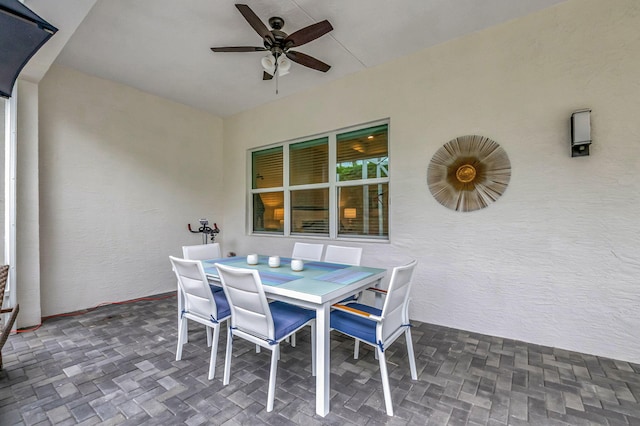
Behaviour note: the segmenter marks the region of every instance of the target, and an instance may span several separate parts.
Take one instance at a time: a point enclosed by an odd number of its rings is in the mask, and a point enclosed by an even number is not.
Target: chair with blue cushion
[[[355,266],[359,266],[361,262],[362,252],[362,248],[358,247],[337,246],[333,245],[327,245],[326,251],[324,257],[324,262],[343,264],[351,265]]]
[[[357,247],[338,246],[332,245],[327,245],[326,251],[324,257],[324,262],[350,265],[355,266],[360,266],[363,248]],[[340,303],[354,302],[359,298],[360,292],[342,300]]]
[[[292,259],[300,259],[310,261],[319,261],[322,259],[322,255],[324,248],[324,244],[318,244],[304,243],[296,242],[292,251]]]
[[[209,244],[204,244],[185,246],[182,247],[183,257],[184,259],[193,260],[204,260],[217,259],[222,257],[221,247],[219,243],[213,243]],[[177,294],[178,304],[178,322],[180,325],[180,319],[183,308],[184,300],[184,296],[181,292],[179,285],[178,288]],[[212,343],[212,330],[207,327],[207,345],[210,347]],[[222,291],[222,287],[213,285],[215,286],[211,286],[212,291]],[[185,342],[188,342],[188,331],[185,335]]]
[[[227,297],[231,311],[231,326],[228,333],[225,361],[224,385],[229,384],[233,338],[238,337],[272,351],[268,390],[267,413],[273,410],[278,359],[280,358],[280,342],[298,330],[307,325],[311,325],[312,359],[312,372],[315,376],[315,311],[278,301],[268,303],[258,271],[240,268],[236,268],[221,264],[216,264],[224,291]]]
[[[406,338],[406,343],[412,380],[417,380],[417,374],[408,314],[409,296],[412,281],[412,277],[416,264],[415,260],[407,265],[394,268],[388,290],[371,289],[387,294],[382,309],[358,303],[352,303],[347,305],[335,304],[331,313],[330,324],[331,328],[356,339],[356,344],[361,341],[371,345],[375,348],[380,367],[386,409],[388,416],[393,416],[393,410],[385,354],[385,350],[399,337],[404,334]]]
[[[293,248],[291,257],[294,259],[299,259],[309,261],[321,261],[324,248],[324,244],[317,244],[296,242]],[[296,338],[295,333],[291,335],[290,342],[292,347],[296,347]]]
[[[224,291],[212,292],[205,274],[202,263],[198,260],[187,260],[170,256],[170,260],[177,278],[180,290],[184,296],[184,305],[179,319],[178,340],[176,355],[176,361],[181,360],[183,346],[186,342],[187,334],[187,321],[191,320],[204,325],[213,331],[208,379],[210,380],[214,378],[220,327],[221,323],[230,318],[230,309]]]
[[[186,246],[182,247],[183,252],[183,256],[185,259],[196,260],[204,260],[217,259],[222,257],[221,248],[219,243],[213,243],[211,244],[205,244]]]

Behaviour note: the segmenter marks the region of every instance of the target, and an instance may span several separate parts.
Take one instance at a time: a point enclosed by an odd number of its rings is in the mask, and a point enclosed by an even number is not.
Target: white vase
[[[303,260],[299,259],[292,259],[291,262],[291,270],[294,271],[302,271],[304,268],[304,264]]]
[[[269,267],[275,268],[280,266],[280,257],[278,256],[270,256],[268,262]]]

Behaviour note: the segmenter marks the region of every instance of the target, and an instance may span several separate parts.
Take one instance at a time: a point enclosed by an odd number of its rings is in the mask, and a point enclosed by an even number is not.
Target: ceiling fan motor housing
[[[279,17],[271,17],[268,21],[270,26],[275,30],[279,30],[283,28],[285,22],[283,18]]]

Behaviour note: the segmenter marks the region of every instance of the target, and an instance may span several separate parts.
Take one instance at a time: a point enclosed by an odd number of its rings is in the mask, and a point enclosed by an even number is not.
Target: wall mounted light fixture
[[[571,117],[571,157],[588,156],[590,152],[590,144],[592,143],[591,136],[590,114],[592,110],[588,109],[583,109],[574,112]]]

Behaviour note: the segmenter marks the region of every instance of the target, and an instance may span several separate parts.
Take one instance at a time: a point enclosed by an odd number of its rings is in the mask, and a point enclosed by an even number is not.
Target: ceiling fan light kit
[[[305,27],[291,34],[286,33],[282,31],[285,21],[279,17],[271,17],[268,21],[272,29],[270,30],[247,4],[235,4],[237,8],[249,24],[258,34],[262,39],[264,47],[252,46],[217,47],[210,48],[214,52],[270,52],[261,61],[263,69],[263,80],[271,80],[274,75],[281,76],[288,74],[291,67],[291,61],[295,62],[306,67],[326,73],[332,66],[304,53],[290,50],[292,48],[298,47],[310,42],[324,35],[333,30],[331,24],[326,20]]]
[[[279,56],[277,61],[273,54],[269,53],[269,54],[262,58],[261,63],[265,72],[272,76],[274,75],[277,69],[278,76],[282,76],[288,74],[291,67],[291,61],[287,59],[284,55]]]

